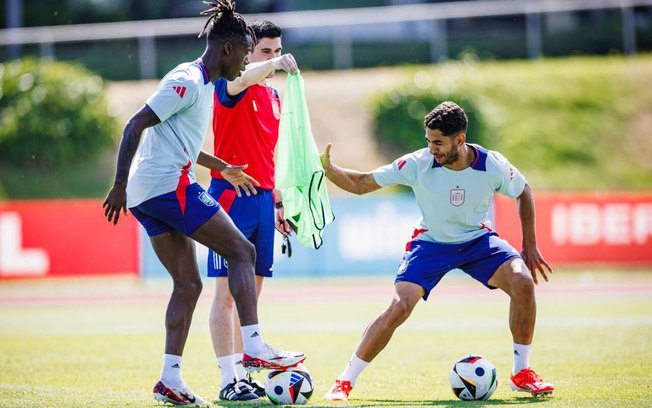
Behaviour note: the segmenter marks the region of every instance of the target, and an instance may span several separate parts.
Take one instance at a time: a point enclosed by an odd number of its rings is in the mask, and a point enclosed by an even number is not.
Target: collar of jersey
[[[470,167],[475,170],[486,171],[486,152],[481,151],[478,147],[472,144],[468,144],[469,147],[473,148],[476,154],[475,161],[471,163]],[[443,166],[437,162],[433,155],[433,163],[432,168],[438,168]]]
[[[204,85],[208,84],[210,81],[210,76],[206,67],[201,60],[202,59],[199,59],[196,61],[200,68],[201,69],[204,81]]]

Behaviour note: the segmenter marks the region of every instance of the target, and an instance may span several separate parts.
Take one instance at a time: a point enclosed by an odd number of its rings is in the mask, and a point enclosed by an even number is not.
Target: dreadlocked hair
[[[202,2],[210,7],[210,8],[201,12],[201,15],[209,16],[207,21],[204,27],[198,36],[201,37],[205,35],[208,40],[213,40],[221,38],[226,39],[239,36],[244,37],[249,34],[255,42],[255,34],[247,25],[241,14],[235,12],[235,2],[231,0],[211,0]]]
[[[440,130],[444,136],[451,136],[456,135],[461,132],[466,132],[468,124],[468,119],[463,109],[454,102],[446,101],[435,107],[431,112],[427,114],[424,120],[424,127],[434,130]]]

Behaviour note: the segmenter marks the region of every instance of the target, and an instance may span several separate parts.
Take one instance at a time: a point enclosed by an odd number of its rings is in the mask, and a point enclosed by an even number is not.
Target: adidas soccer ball
[[[270,401],[275,404],[282,405],[305,404],[309,399],[313,392],[313,385],[311,376],[307,368],[301,364],[286,370],[276,370],[269,372],[265,380],[265,391]]]
[[[485,400],[491,397],[497,387],[497,374],[495,366],[487,359],[482,356],[470,354],[461,358],[455,362],[450,372],[449,379],[452,390],[456,396],[462,400]]]

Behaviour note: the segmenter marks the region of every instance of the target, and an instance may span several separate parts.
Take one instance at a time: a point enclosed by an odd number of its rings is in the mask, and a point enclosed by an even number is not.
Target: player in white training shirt
[[[202,142],[211,118],[214,87],[213,82],[221,77],[232,80],[238,77],[255,37],[230,0],[218,0],[205,3],[212,7],[203,13],[210,16],[200,36],[206,35],[206,48],[199,60],[179,65],[164,77],[157,90],[125,126],[118,155],[115,181],[103,205],[107,219],[115,224],[127,208],[145,228],[158,257],[173,279],[173,291],[167,307],[165,352],[161,377],[153,389],[156,400],[179,405],[207,405],[206,401],[191,391],[181,377],[182,356],[193,314],[202,286],[195,255],[194,239],[226,258],[230,266],[229,285],[240,317],[244,350],[243,365],[251,369],[272,368],[283,369],[300,363],[306,357],[301,353],[274,350],[264,342],[258,322],[256,288],[254,272],[255,252],[253,246],[234,225],[223,209],[194,181],[194,163],[220,172],[230,182],[248,193],[255,192],[256,181],[242,172],[246,166],[234,167],[213,156],[201,151]],[[249,393],[249,386],[245,384],[237,389]]]
[[[531,189],[522,175],[499,153],[466,142],[468,120],[464,111],[453,102],[444,102],[433,109],[424,119],[425,137],[428,147],[402,157],[372,172],[360,172],[340,167],[330,162],[330,143],[320,158],[328,179],[344,190],[358,194],[363,194],[385,187],[399,184],[411,187],[421,211],[421,215],[404,255],[395,279],[395,290],[389,307],[370,323],[348,365],[325,396],[326,400],[345,401],[362,371],[387,345],[396,328],[406,320],[420,299],[427,300],[430,292],[448,271],[458,268],[491,289],[499,288],[510,296],[509,324],[513,340],[514,368],[509,382],[512,389],[538,395],[552,394],[555,386],[545,382],[530,368],[529,357],[536,316],[534,285],[538,283],[537,270],[547,282],[551,269],[536,247],[534,198]],[[492,230],[488,213],[494,192],[516,199],[523,232],[523,248],[520,254]]]

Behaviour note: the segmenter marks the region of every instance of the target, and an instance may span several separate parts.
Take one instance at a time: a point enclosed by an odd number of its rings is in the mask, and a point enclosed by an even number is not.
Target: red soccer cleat
[[[536,373],[530,368],[522,369],[519,373],[510,376],[510,388],[515,391],[531,393],[533,397],[552,394],[554,387],[552,384],[546,382]]]
[[[351,381],[339,380],[335,380],[335,384],[331,388],[324,397],[325,400],[330,401],[348,401],[348,396],[352,389]]]

